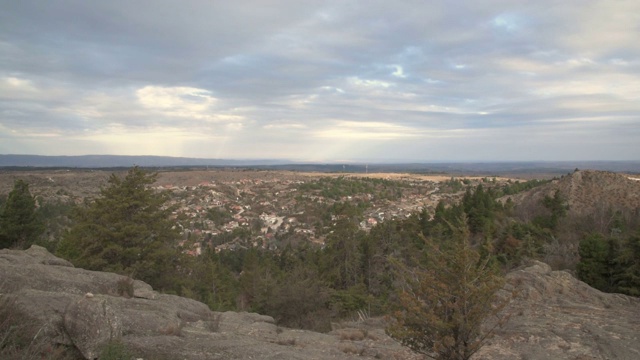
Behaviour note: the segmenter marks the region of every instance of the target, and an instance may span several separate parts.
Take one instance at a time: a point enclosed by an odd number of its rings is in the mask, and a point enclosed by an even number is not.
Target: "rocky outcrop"
[[[603,293],[578,280],[566,271],[554,271],[546,264],[535,261],[528,266],[510,273],[507,277],[507,283],[502,295],[507,296],[514,293],[513,300],[504,313],[510,316],[508,322],[497,332],[495,337],[473,359],[525,359],[529,360],[544,359],[640,359],[640,299],[618,294]]]
[[[277,327],[272,317],[257,314],[228,312],[214,312],[200,302],[176,296],[156,293],[148,284],[115,274],[76,269],[71,264],[48,253],[44,248],[34,246],[25,251],[0,250],[0,296],[12,299],[11,303],[24,317],[37,322],[38,336],[45,336],[50,342],[76,347],[85,359],[96,359],[106,344],[114,340],[124,345],[138,359],[180,359],[189,360],[212,359],[343,359],[361,358],[409,359],[420,358],[387,336],[381,327],[375,330],[350,329],[360,335],[345,335],[344,330],[326,334]]]
[[[55,257],[42,248],[35,246],[25,251],[0,250],[0,296],[10,299],[25,317],[38,322],[38,336],[44,336],[52,343],[63,344],[77,348],[85,359],[96,359],[104,346],[116,339],[140,359],[184,359],[189,360],[212,359],[422,359],[418,355],[401,346],[384,333],[385,320],[373,319],[344,324],[328,334],[279,327],[271,317],[252,313],[214,312],[200,302],[176,296],[157,293],[147,284],[118,275],[75,268],[64,260]],[[472,359],[640,359],[640,299],[616,294],[606,294],[592,288],[563,271],[553,271],[545,263],[533,262],[528,266],[510,273],[501,295],[512,299],[505,312],[510,319]]]

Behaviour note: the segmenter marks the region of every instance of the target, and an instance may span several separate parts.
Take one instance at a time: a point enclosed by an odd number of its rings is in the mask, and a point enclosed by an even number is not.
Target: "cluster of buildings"
[[[279,245],[278,240],[284,237],[300,239],[321,245],[332,222],[321,220],[330,207],[337,202],[357,202],[366,204],[360,224],[360,228],[367,231],[381,222],[391,218],[407,217],[425,207],[429,209],[435,208],[438,201],[444,197],[454,195],[438,193],[437,183],[428,181],[399,185],[403,195],[396,200],[383,199],[378,197],[376,193],[363,193],[332,199],[322,196],[320,190],[303,190],[300,185],[317,179],[299,180],[284,179],[267,180],[259,179],[247,179],[228,181],[206,181],[193,186],[160,185],[157,189],[171,192],[171,199],[167,204],[172,210],[172,217],[182,235],[181,245],[185,248],[185,252],[195,256],[200,255],[206,245],[218,251],[252,247],[277,249]]]

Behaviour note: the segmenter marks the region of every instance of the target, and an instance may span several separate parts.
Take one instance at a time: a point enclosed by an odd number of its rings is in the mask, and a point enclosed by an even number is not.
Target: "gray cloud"
[[[0,153],[86,154],[107,153],[242,158],[278,157],[305,160],[502,160],[639,159],[640,147],[636,144],[640,129],[640,4],[636,1],[448,1],[261,1],[125,1],[91,2],[73,0],[46,2],[6,1],[0,16]]]

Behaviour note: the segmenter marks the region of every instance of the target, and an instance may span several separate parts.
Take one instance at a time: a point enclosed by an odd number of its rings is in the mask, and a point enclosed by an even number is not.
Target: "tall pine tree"
[[[108,181],[108,186],[102,189],[99,197],[85,208],[79,210],[75,216],[75,223],[58,246],[58,254],[74,262],[76,266],[93,270],[116,272],[138,278],[161,290],[169,290],[178,286],[175,281],[178,277],[176,270],[180,255],[176,248],[178,234],[169,218],[169,210],[164,206],[168,198],[166,193],[157,192],[149,187],[158,178],[156,173],[148,173],[137,167],[132,167],[124,178],[112,174]]]

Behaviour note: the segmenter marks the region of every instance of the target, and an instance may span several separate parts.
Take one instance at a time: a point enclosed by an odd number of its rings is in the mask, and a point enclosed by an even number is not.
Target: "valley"
[[[360,228],[366,231],[384,220],[405,218],[424,209],[432,214],[439,200],[452,204],[461,198],[466,187],[479,185],[498,186],[519,180],[500,177],[462,177],[401,173],[332,173],[232,169],[212,170],[159,171],[154,188],[172,194],[166,205],[172,209],[172,217],[183,238],[181,244],[186,247],[185,251],[193,255],[201,254],[204,245],[218,250],[256,247],[274,250],[289,245],[309,243],[322,245],[336,220],[334,211],[337,204],[346,204],[355,207]],[[127,171],[91,170],[76,170],[0,171],[0,194],[8,194],[16,179],[23,179],[29,184],[31,193],[43,204],[78,205],[97,197],[111,175],[124,176]]]

